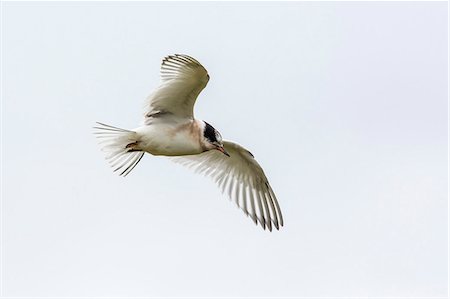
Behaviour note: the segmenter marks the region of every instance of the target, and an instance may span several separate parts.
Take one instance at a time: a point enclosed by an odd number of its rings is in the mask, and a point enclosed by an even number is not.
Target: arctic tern
[[[283,217],[276,197],[263,170],[255,159],[252,153],[243,147],[231,141],[224,141],[221,135],[215,128],[205,121],[195,119],[193,111],[195,102],[199,94],[206,86],[210,78],[205,68],[195,59],[187,55],[176,54],[164,57],[161,67],[161,83],[147,99],[144,114],[144,119],[142,125],[131,130],[127,130],[100,123],[94,127],[96,135],[110,165],[122,176],[129,174],[142,158],[146,152],[156,156],[170,156],[174,161],[192,168],[212,178],[219,187],[225,193],[257,224],[272,231],[272,224],[278,230],[283,224]]]

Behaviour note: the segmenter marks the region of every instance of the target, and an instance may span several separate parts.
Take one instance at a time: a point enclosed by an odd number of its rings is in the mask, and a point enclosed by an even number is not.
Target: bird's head
[[[206,150],[217,150],[229,157],[230,156],[224,147],[221,134],[213,127],[208,123],[204,121],[202,122],[204,123],[203,130],[202,139],[202,143]]]

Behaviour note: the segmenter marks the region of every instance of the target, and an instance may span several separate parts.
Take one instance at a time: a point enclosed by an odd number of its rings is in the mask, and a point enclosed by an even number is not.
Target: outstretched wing
[[[278,230],[283,224],[283,217],[276,197],[265,175],[263,170],[250,152],[241,146],[233,142],[225,141],[224,146],[230,157],[225,156],[222,152],[211,150],[198,155],[183,156],[171,158],[173,161],[192,168],[197,172],[213,178],[216,183],[221,189],[223,193],[227,193],[231,200],[234,200],[239,207],[257,224],[259,222],[262,227],[272,230],[272,223]]]
[[[193,118],[193,108],[198,95],[205,87],[210,79],[206,70],[196,59],[186,55],[176,54],[165,57],[162,62],[161,69],[161,84],[147,99],[145,107],[145,122],[153,117],[169,113],[184,118]]]

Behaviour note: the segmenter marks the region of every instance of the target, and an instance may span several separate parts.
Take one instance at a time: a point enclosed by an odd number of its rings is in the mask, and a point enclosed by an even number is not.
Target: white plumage
[[[145,152],[155,155],[170,156],[173,161],[192,168],[196,171],[212,178],[221,189],[225,193],[256,223],[271,231],[273,226],[278,229],[283,225],[283,219],[278,202],[263,170],[248,150],[238,144],[228,141],[223,141],[220,133],[207,123],[194,118],[193,109],[196,99],[209,80],[209,76],[205,68],[195,59],[186,55],[175,54],[164,58],[161,67],[161,84],[147,99],[145,107],[143,125],[132,130],[126,130],[99,123],[95,128],[95,133],[108,161],[120,175],[126,176],[140,161]]]
[[[209,80],[208,74],[206,70],[197,60],[185,55],[174,55],[163,58],[161,69],[161,84],[147,99],[147,105],[145,113],[145,117],[162,112],[170,112],[174,115],[181,118],[193,118],[193,108],[196,100],[201,91],[205,88]]]

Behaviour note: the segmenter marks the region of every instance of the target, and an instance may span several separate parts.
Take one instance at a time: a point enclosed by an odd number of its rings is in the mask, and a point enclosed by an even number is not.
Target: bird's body
[[[280,208],[275,195],[262,169],[248,150],[241,146],[230,141],[223,141],[220,133],[205,121],[194,119],[193,108],[198,95],[205,87],[209,80],[209,76],[205,68],[196,60],[189,56],[176,54],[164,58],[161,69],[161,85],[147,98],[142,125],[132,130],[127,130],[100,123],[95,127],[97,136],[108,161],[120,175],[126,176],[139,162],[146,152],[156,156],[169,156],[176,162],[192,167],[197,171],[213,178],[217,185],[256,223],[260,223],[262,227],[272,229],[272,223],[277,229],[284,224]]]
[[[161,117],[154,120],[150,125],[146,125],[133,129],[138,135],[137,138],[137,144],[135,148],[149,153],[156,156],[173,156],[192,155],[199,154],[205,151],[205,150],[200,141],[201,137],[201,133],[200,129],[202,125],[201,121],[188,119],[161,118]]]

